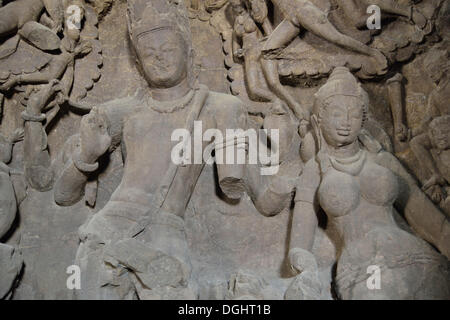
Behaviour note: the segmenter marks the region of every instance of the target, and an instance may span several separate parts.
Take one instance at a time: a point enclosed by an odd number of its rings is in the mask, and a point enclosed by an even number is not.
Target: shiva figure
[[[129,0],[127,13],[129,33],[139,66],[149,87],[143,94],[106,103],[95,107],[81,121],[78,145],[56,182],[54,190],[55,201],[60,205],[71,205],[81,198],[89,176],[98,170],[100,157],[112,148],[121,145],[124,159],[124,172],[122,180],[107,204],[80,227],[79,233],[81,241],[75,261],[81,268],[81,291],[76,293],[78,298],[113,299],[193,299],[197,297],[195,286],[190,276],[191,266],[184,226],[185,211],[204,165],[204,161],[188,161],[189,148],[199,142],[187,138],[188,143],[181,149],[173,149],[178,145],[172,141],[173,133],[178,129],[194,131],[194,121],[201,121],[203,130],[216,129],[223,131],[227,128],[246,130],[247,115],[240,100],[233,96],[209,91],[207,87],[197,84],[193,69],[193,54],[189,24],[184,3],[164,0]],[[243,164],[217,164],[218,182],[221,189],[228,198],[239,199],[244,191],[243,177],[245,172]],[[246,149],[246,141],[235,141],[234,136],[232,141],[215,141],[215,155],[229,145]],[[200,141],[200,149],[204,150],[208,144]]]

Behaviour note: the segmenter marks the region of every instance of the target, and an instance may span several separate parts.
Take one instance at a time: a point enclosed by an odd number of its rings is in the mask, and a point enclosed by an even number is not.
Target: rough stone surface
[[[296,299],[450,299],[450,201],[449,16],[448,0],[433,0],[12,0],[0,5],[0,299]],[[381,11],[381,30],[368,30],[366,7],[376,3]],[[244,156],[245,164],[216,161],[231,149]],[[226,129],[256,131],[255,137],[227,137]],[[223,139],[198,141],[213,130],[223,133]],[[255,144],[260,152],[255,164],[250,162]],[[378,271],[381,276],[380,289],[373,289]],[[201,157],[204,153],[217,159],[211,164]],[[278,156],[264,162],[261,153]]]

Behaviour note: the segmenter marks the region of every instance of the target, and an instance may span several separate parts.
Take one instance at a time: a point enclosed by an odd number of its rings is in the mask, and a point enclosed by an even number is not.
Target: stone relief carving
[[[22,114],[25,130],[24,164],[25,168],[25,174],[31,187],[43,191],[51,189],[53,181],[53,175],[46,141],[47,137],[45,129],[58,114],[61,105],[66,102],[69,106],[83,110],[90,109],[78,101],[85,97],[87,92],[100,77],[99,68],[101,64],[101,49],[97,40],[96,27],[97,20],[92,8],[85,6],[79,1],[71,1],[59,2],[43,1],[51,8],[35,5],[39,10],[35,14],[41,13],[45,7],[50,13],[60,12],[62,16],[60,20],[65,22],[54,30],[49,30],[44,26],[32,21],[26,23],[24,28],[18,30],[21,35],[27,34],[26,40],[42,51],[38,51],[20,39],[15,52],[3,59],[0,63],[5,67],[3,71],[6,75],[0,88],[4,93],[13,89],[17,91],[15,99],[27,108]],[[79,8],[78,17],[80,24],[84,23],[83,29],[72,28],[69,16],[71,14],[70,5]],[[59,49],[56,54],[48,54],[44,51]],[[19,15],[24,13],[20,6],[14,12]],[[57,32],[62,29],[62,40],[58,37]],[[30,52],[41,57],[29,58]],[[76,60],[84,57],[84,61],[80,63]],[[13,9],[16,2],[9,4]],[[34,6],[27,6],[31,11]],[[45,115],[42,111],[49,111]],[[45,11],[42,16],[47,16]],[[19,0],[17,5],[22,4]],[[28,31],[23,32],[25,27]],[[54,46],[49,45],[54,42]]]
[[[0,298],[17,299],[400,299],[448,299],[450,295],[449,157],[448,66],[448,3],[442,0],[417,1],[359,0],[12,0],[0,5],[0,198]],[[80,267],[81,290],[66,288],[66,268],[71,265]],[[377,267],[382,276],[381,290],[369,290],[367,283],[369,267]],[[368,30],[369,5],[380,8],[381,29]],[[243,163],[216,161],[231,148],[246,159]],[[253,149],[251,132],[256,132],[258,160],[251,163]],[[245,136],[229,137],[225,130],[241,129]],[[264,162],[260,156],[276,153],[277,157]],[[272,174],[260,174],[266,168],[277,168]],[[45,274],[50,265],[56,272],[51,276]]]
[[[0,240],[6,238],[16,218],[17,208],[17,202],[22,200],[16,195],[14,186],[10,175],[18,173],[11,173],[11,168],[7,165],[11,160],[12,152],[12,148],[15,143],[23,139],[23,130],[20,129],[15,131],[11,137],[0,136],[0,196],[1,200],[0,215]],[[5,244],[0,242],[0,264],[1,268],[0,275],[0,298],[4,299],[11,295],[23,265],[23,260],[19,251],[13,246]]]
[[[409,273],[415,280],[434,276],[434,269],[440,280],[433,284],[425,279],[418,282],[430,284],[429,296],[444,298],[448,293],[448,262],[446,258],[435,253],[429,245],[396,226],[392,215],[399,190],[403,191],[405,215],[411,226],[424,237],[429,236],[433,238],[436,246],[441,248],[441,252],[448,255],[447,232],[449,225],[442,213],[423,197],[413,180],[392,155],[381,150],[380,146],[362,131],[369,101],[367,94],[355,80],[352,74],[345,68],[336,68],[325,85],[320,88],[316,96],[312,120],[319,147],[316,157],[308,162],[300,179],[295,200],[293,223],[289,256],[291,265],[300,272],[315,268],[314,258],[307,250],[311,247],[314,231],[314,226],[317,222],[315,206],[320,206],[328,216],[328,224],[333,233],[340,255],[337,262],[336,283],[337,294],[344,299],[368,299],[372,298],[385,299],[420,299],[420,290],[414,289],[415,281],[408,280]],[[367,290],[365,279],[369,265],[376,265],[384,270],[386,284],[381,290],[373,291],[361,290],[362,285]],[[436,235],[432,229],[426,230],[419,220],[425,206],[431,209],[430,215],[440,217],[442,229]],[[416,261],[415,255],[424,257],[423,263]],[[414,203],[422,205],[412,207],[407,203]],[[400,185],[405,182],[409,187]]]

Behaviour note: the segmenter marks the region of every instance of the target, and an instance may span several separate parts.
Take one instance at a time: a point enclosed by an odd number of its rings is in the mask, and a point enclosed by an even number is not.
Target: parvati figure
[[[311,120],[319,146],[319,153],[307,163],[299,182],[296,195],[289,256],[292,267],[301,272],[309,269],[316,264],[310,252],[317,223],[316,215],[321,207],[327,216],[327,229],[337,249],[337,268],[335,282],[338,296],[342,299],[448,299],[450,295],[449,261],[437,252],[427,243],[415,235],[406,227],[401,228],[394,218],[396,213],[393,205],[403,210],[406,218],[414,230],[448,256],[449,221],[427,198],[397,160],[389,153],[382,151],[378,143],[366,134],[363,128],[369,102],[368,95],[347,68],[340,67],[335,69],[326,84],[318,91]],[[379,272],[378,282],[369,277],[375,276]],[[433,227],[431,219],[440,224]]]

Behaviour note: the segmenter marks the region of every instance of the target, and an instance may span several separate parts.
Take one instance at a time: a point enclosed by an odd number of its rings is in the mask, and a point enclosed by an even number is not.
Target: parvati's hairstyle
[[[313,108],[313,114],[320,120],[322,117],[323,110],[329,106],[331,98],[337,96],[348,96],[355,97],[361,100],[363,107],[363,123],[367,120],[367,116],[369,107],[369,97],[367,93],[351,72],[345,67],[336,67],[333,71],[326,83],[321,87],[315,95],[315,100]]]

